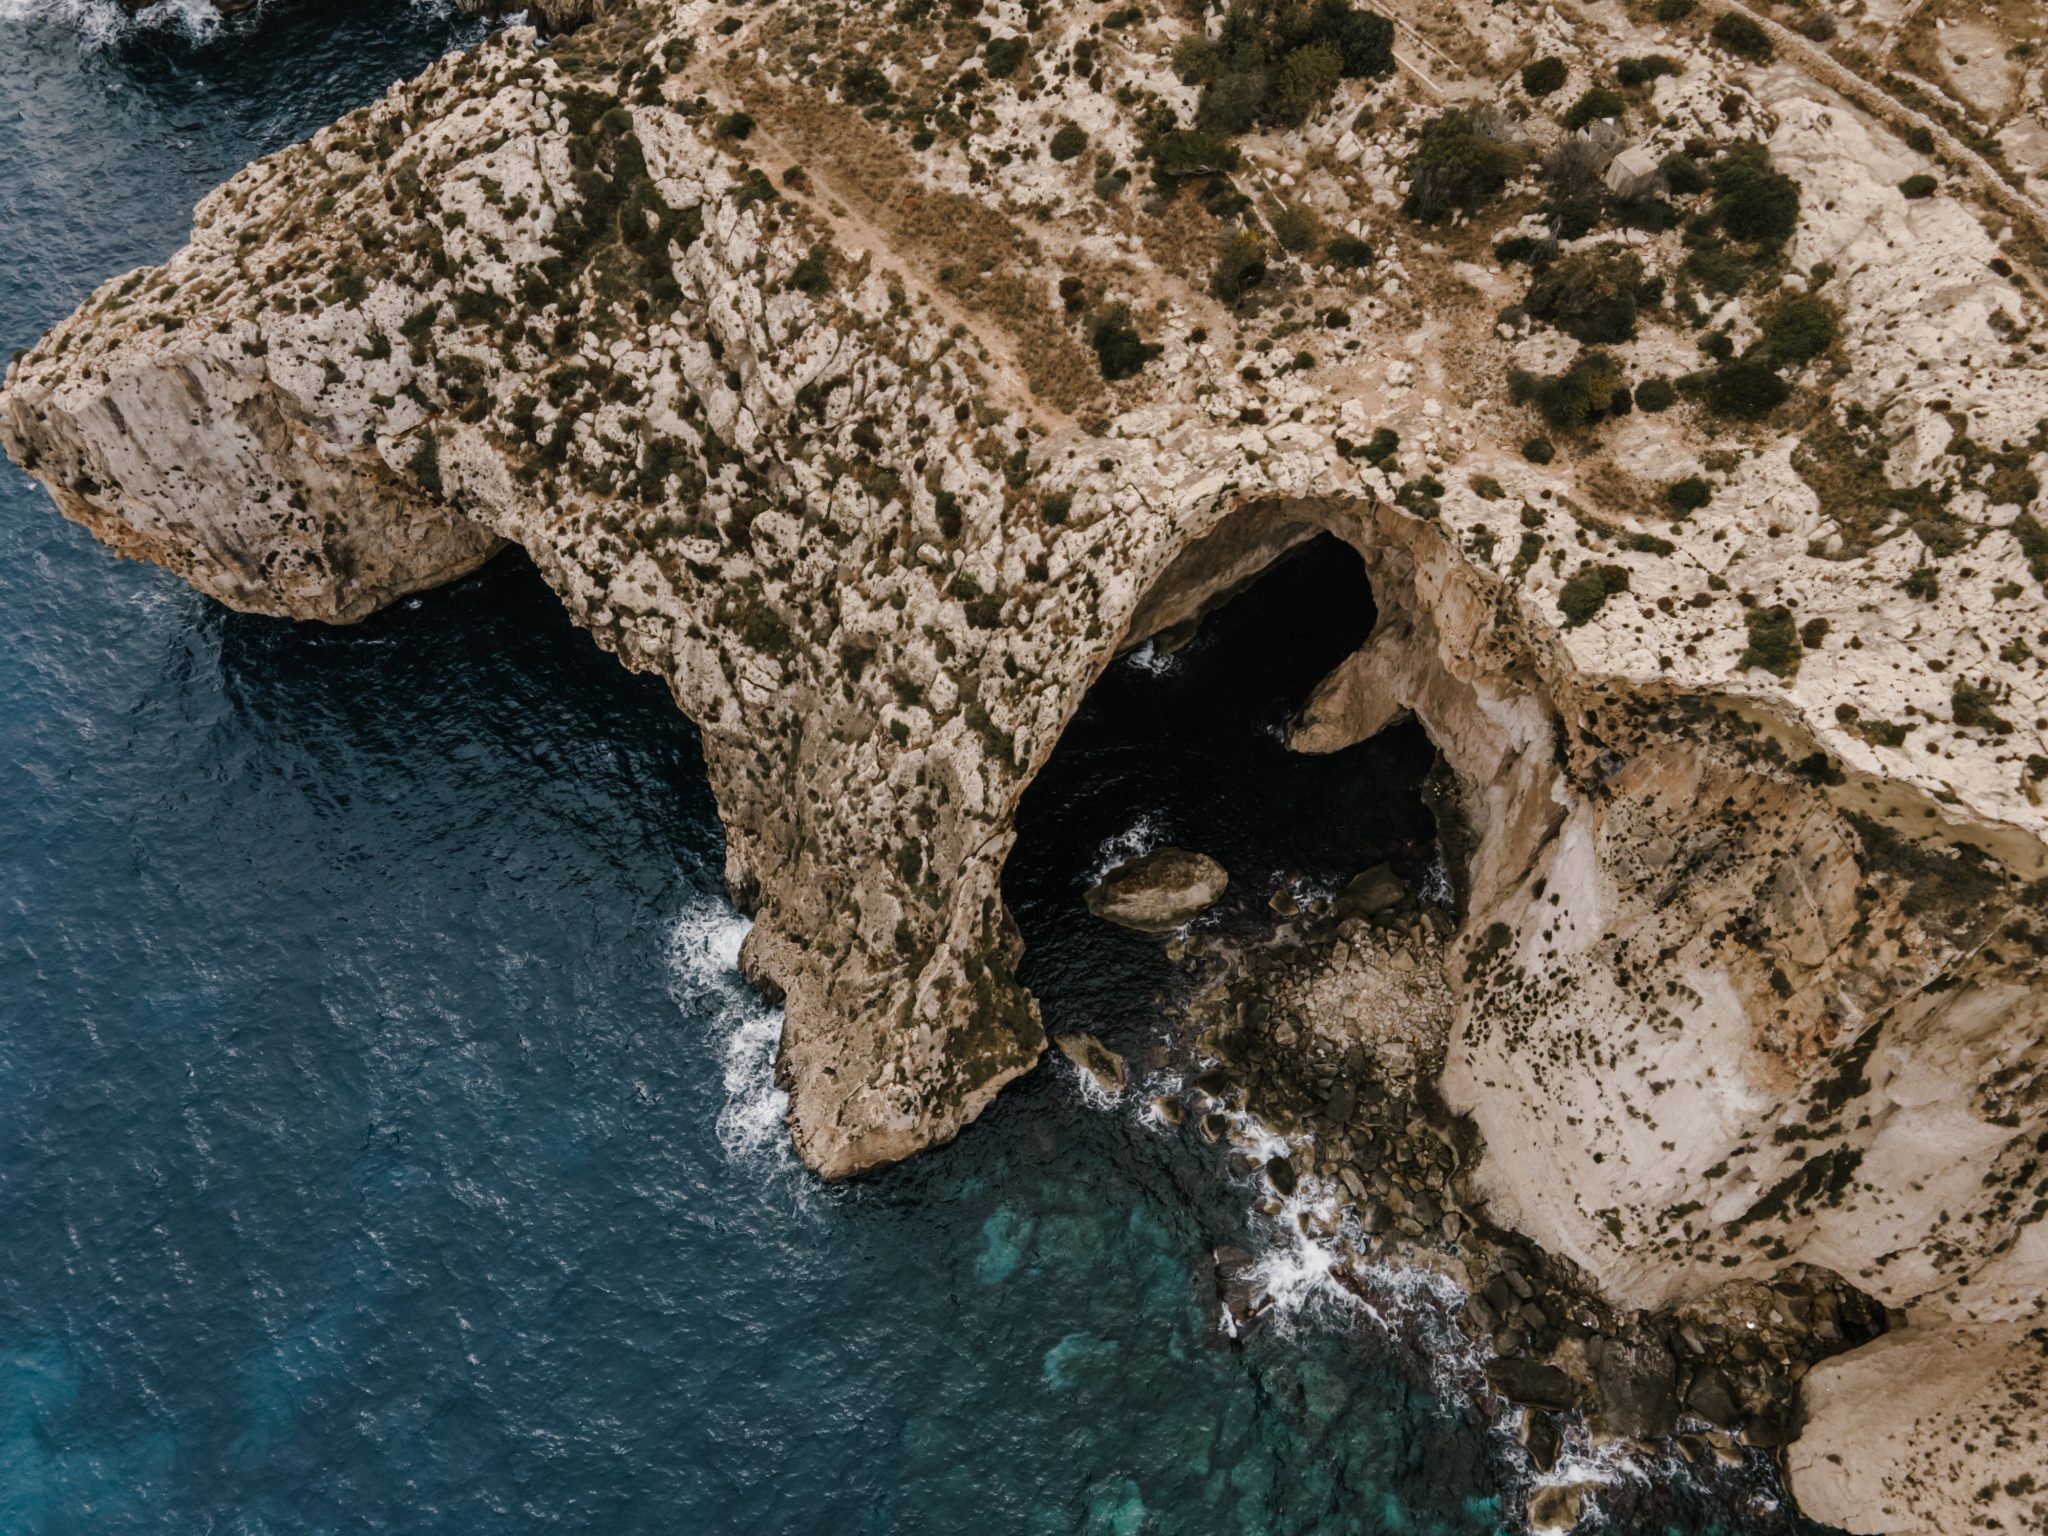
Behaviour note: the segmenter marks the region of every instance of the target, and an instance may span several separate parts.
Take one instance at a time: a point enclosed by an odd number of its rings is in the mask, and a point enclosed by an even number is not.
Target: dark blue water
[[[10,465],[0,469],[0,1534],[426,1532],[1495,1532],[1522,1497],[1508,1443],[1454,1388],[1440,1397],[1382,1330],[1330,1309],[1232,1345],[1216,1336],[1208,1248],[1258,1238],[1213,1153],[1083,1100],[1064,1068],[1037,1073],[952,1147],[851,1187],[819,1188],[791,1164],[768,1071],[776,1023],[732,973],[740,926],[720,897],[721,843],[693,732],[656,683],[630,678],[569,624],[532,569],[516,557],[346,632],[234,616],[95,546]],[[91,46],[96,0],[0,0],[0,356],[29,341],[107,276],[175,249],[194,199],[255,155],[295,139],[476,32],[400,0],[280,4],[197,45],[173,27]],[[1092,952],[1059,948],[1094,832],[1021,854],[1049,1007],[1086,1012]],[[1626,1489],[1609,1497],[1611,1529],[1776,1530],[1763,1505],[1673,1493],[1648,1525]],[[1385,758],[1396,778],[1423,763],[1412,740]],[[1120,1004],[1120,1044],[1143,1023]]]

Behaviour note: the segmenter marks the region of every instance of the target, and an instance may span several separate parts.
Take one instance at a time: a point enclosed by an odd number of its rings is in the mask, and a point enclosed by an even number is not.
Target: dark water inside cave
[[[1455,1361],[1431,1384],[1427,1300],[1388,1330],[1304,1288],[1298,1309],[1234,1346],[1217,1337],[1206,1250],[1227,1239],[1289,1253],[1201,1145],[1087,1102],[1057,1063],[1019,1085],[952,1147],[851,1187],[820,1188],[792,1165],[769,1070],[777,1021],[735,978],[740,923],[720,896],[721,843],[694,734],[658,686],[601,656],[517,557],[346,632],[228,615],[159,571],[114,560],[0,464],[0,1382],[0,1533],[988,1532],[1489,1532],[1510,1528],[1524,1480],[1506,1437],[1462,1395]],[[1159,1025],[1157,949],[1080,919],[1078,886],[1109,844],[1136,831],[1211,848],[1239,882],[1224,921],[1252,921],[1280,870],[1318,882],[1390,853],[1420,877],[1428,826],[1413,791],[1429,752],[1412,731],[1325,761],[1287,760],[1268,730],[1370,618],[1337,562],[1300,560],[1278,572],[1163,668],[1120,662],[1091,699],[1031,804],[1011,880],[1049,1012],[1127,1043]],[[406,0],[285,1],[195,37],[186,0],[147,30],[118,23],[110,0],[0,0],[0,356],[28,342],[106,277],[175,248],[194,200],[253,156],[304,134],[479,30]],[[1663,1470],[1612,1485],[1594,1526],[1614,1531],[1777,1532],[1788,1524],[1758,1491],[1705,1492]]]

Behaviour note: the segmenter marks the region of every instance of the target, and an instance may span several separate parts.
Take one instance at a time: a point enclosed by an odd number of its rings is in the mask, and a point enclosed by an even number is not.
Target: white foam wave
[[[672,930],[669,950],[673,997],[687,1013],[706,1020],[719,1039],[725,1100],[718,1117],[716,1134],[729,1160],[762,1172],[796,1167],[784,1123],[789,1097],[776,1085],[774,1072],[782,1025],[782,1010],[771,1007],[747,986],[739,970],[739,954],[751,922],[719,902],[683,912]]]
[[[1435,903],[1447,909],[1453,907],[1454,895],[1447,868],[1440,852],[1433,858],[1425,873],[1419,894],[1422,900]]]
[[[1169,674],[1177,670],[1181,664],[1181,651],[1161,652],[1153,641],[1148,639],[1129,652],[1124,659],[1127,664],[1144,673],[1156,676]]]
[[[1140,817],[1130,828],[1104,841],[1097,850],[1096,859],[1089,876],[1089,884],[1098,883],[1120,865],[1152,851],[1165,842],[1165,834],[1157,819],[1149,814]]]
[[[132,14],[115,0],[0,0],[0,22],[50,21],[70,27],[89,47],[100,48],[140,32],[153,31],[179,35],[195,42],[205,42],[217,34],[227,22],[210,0],[164,0]],[[256,8],[245,15],[253,17],[261,8],[261,0]]]
[[[254,26],[273,0],[260,0],[233,16],[224,16],[211,0],[158,0],[144,9],[131,12],[117,0],[0,0],[0,23],[48,22],[69,28],[88,48],[103,49],[127,38],[146,33],[159,33],[202,45],[229,29],[245,30]],[[448,0],[408,0],[414,11],[435,15],[452,14]]]

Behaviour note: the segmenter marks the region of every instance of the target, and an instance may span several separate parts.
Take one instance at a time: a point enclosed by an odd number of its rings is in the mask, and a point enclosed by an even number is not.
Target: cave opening
[[[1086,891],[1122,861],[1164,846],[1189,849],[1220,861],[1230,880],[1222,899],[1192,921],[1191,930],[1223,943],[1257,944],[1274,937],[1293,908],[1314,910],[1362,872],[1385,863],[1412,894],[1442,881],[1435,822],[1425,791],[1437,754],[1419,722],[1407,718],[1341,751],[1311,755],[1288,747],[1289,726],[1318,683],[1365,644],[1377,615],[1366,566],[1355,548],[1322,532],[1292,545],[1251,576],[1220,583],[1225,596],[1121,654],[1098,679],[1020,804],[1002,889],[1027,946],[1020,977],[1039,999],[1049,1031],[1081,1030],[1133,1047],[1158,1037],[1162,1004],[1181,984],[1170,943],[1096,917],[1085,906]]]

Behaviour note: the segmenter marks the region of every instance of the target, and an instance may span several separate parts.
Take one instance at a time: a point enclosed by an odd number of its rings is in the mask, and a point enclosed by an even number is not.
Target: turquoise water
[[[1507,1439],[1431,1351],[1431,1308],[1384,1306],[1388,1327],[1315,1297],[1238,1343],[1219,1336],[1207,1252],[1220,1241],[1270,1244],[1213,1152],[1083,1099],[1064,1067],[1036,1073],[952,1147],[851,1187],[816,1186],[787,1154],[769,1071],[777,1019],[739,985],[731,963],[743,926],[720,897],[721,846],[694,733],[654,682],[629,677],[571,626],[529,566],[515,557],[346,632],[234,616],[96,547],[11,466],[0,466],[0,1327],[0,1533],[639,1532],[1488,1532],[1508,1528],[1524,1479]],[[477,30],[401,0],[283,4],[199,40],[178,25],[116,33],[103,0],[0,0],[0,353],[25,344],[107,276],[176,248],[192,201],[253,156],[308,132]],[[1136,1045],[1158,976],[1073,921],[1074,872],[1094,856],[1095,827],[1032,843],[1018,873],[1048,1005]],[[1766,1493],[1699,1489],[1659,1472],[1609,1492],[1597,1523],[1610,1530],[1782,1531]],[[1413,740],[1372,759],[1394,786],[1424,765]],[[1131,779],[1130,823],[1161,788]],[[1405,808],[1383,828],[1390,848],[1415,831]],[[1097,816],[1105,776],[1080,765]]]

